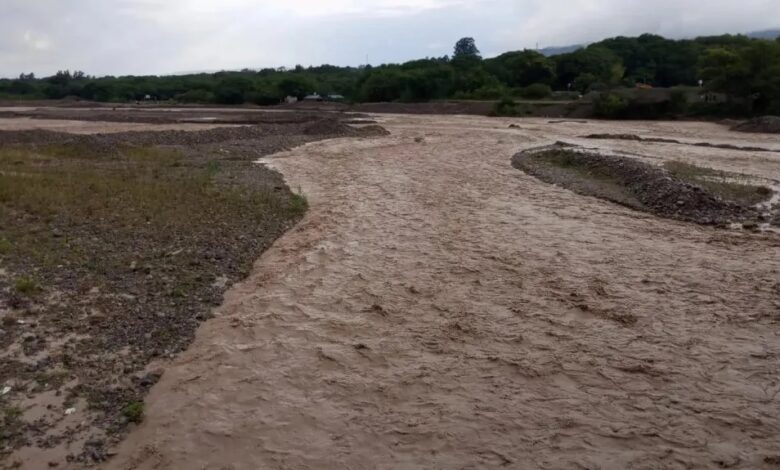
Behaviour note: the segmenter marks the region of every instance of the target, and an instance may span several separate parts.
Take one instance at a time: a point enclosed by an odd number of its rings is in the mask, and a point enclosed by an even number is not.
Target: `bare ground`
[[[776,468],[780,458],[780,338],[780,239],[777,234],[730,231],[659,218],[546,184],[511,167],[511,156],[520,150],[561,140],[627,154],[656,165],[672,159],[775,180],[780,179],[780,155],[633,141],[590,141],[576,137],[592,133],[617,133],[780,149],[776,136],[734,134],[712,123],[549,123],[543,120],[518,121],[464,117],[388,116],[379,119],[394,135],[374,140],[343,139],[319,142],[271,157],[269,163],[309,197],[310,211],[299,226],[282,237],[256,264],[253,275],[230,290],[216,317],[202,326],[192,347],[172,363],[147,399],[147,420],[132,433],[106,468],[126,469],[563,468],[613,469]]]

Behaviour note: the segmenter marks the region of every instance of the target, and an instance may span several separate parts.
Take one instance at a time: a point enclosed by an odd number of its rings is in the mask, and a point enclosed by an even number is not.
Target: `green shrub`
[[[0,255],[10,253],[13,247],[10,241],[3,237],[0,237]]]
[[[620,118],[628,107],[629,105],[628,101],[624,98],[614,94],[606,93],[598,96],[594,101],[594,115],[601,118],[614,119]]]
[[[552,90],[549,85],[537,83],[524,88],[520,89],[520,94],[523,98],[530,99],[541,99],[550,97],[552,94]]]
[[[512,99],[508,97],[503,97],[494,107],[493,114],[496,116],[517,116],[519,113],[519,108],[517,103]]]
[[[40,291],[41,289],[39,285],[35,280],[30,277],[21,277],[15,280],[14,286],[14,290],[18,293],[23,295],[30,296]]]
[[[126,417],[129,422],[139,423],[143,420],[144,408],[144,403],[141,401],[133,401],[126,406],[123,411],[123,415]]]
[[[289,212],[295,216],[301,216],[307,211],[308,207],[308,201],[305,195],[301,194],[292,194],[289,206]]]

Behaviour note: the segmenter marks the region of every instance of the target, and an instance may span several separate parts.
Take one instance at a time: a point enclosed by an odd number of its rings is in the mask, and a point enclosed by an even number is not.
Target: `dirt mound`
[[[731,129],[738,132],[759,133],[780,133],[780,117],[774,116],[764,116],[762,117],[756,118],[734,126]]]
[[[344,122],[332,119],[322,119],[306,125],[303,129],[303,134],[308,135],[315,135],[319,136],[324,135],[332,136],[355,137],[366,137],[388,135],[390,132],[378,125],[372,125],[361,127],[353,127],[346,124]]]
[[[742,151],[761,152],[775,152],[775,150],[759,147],[748,146],[746,147],[729,144],[714,144],[706,142],[683,142],[675,139],[659,138],[647,138],[632,134],[591,134],[583,137],[588,139],[603,140],[623,140],[639,142],[664,143],[695,146],[700,147],[715,148]]]
[[[368,125],[356,129],[358,135],[362,137],[379,137],[383,136],[390,135],[389,131],[383,127],[379,125]]]
[[[751,225],[766,221],[766,216],[759,213],[758,209],[721,198],[703,187],[675,177],[666,170],[630,158],[601,154],[568,144],[558,143],[552,146],[523,151],[513,156],[512,165],[546,182],[557,184],[581,194],[594,196],[664,217],[710,225],[726,225],[737,222]]]

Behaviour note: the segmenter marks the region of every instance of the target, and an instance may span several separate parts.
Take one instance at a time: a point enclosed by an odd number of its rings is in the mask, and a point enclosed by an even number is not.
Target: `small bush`
[[[520,94],[523,98],[530,99],[541,99],[548,98],[552,95],[552,91],[549,85],[537,83],[524,88],[520,89]]]
[[[289,206],[289,210],[293,215],[300,216],[304,214],[308,209],[308,201],[305,195],[301,194],[292,194]]]
[[[33,295],[41,290],[41,289],[37,282],[33,279],[29,277],[21,277],[16,280],[14,284],[14,290],[18,293],[24,295],[29,296]]]
[[[614,119],[620,118],[627,108],[629,104],[627,100],[615,94],[601,94],[594,102],[594,115],[601,118]]]
[[[458,92],[460,99],[489,100],[499,99],[502,97],[507,95],[509,91],[506,87],[497,85],[485,85],[469,93]]]
[[[507,97],[503,97],[495,106],[493,112],[494,116],[517,116],[519,113],[519,107],[517,103],[512,99]]]
[[[10,253],[13,247],[10,241],[5,238],[1,237],[0,238],[0,255],[6,254]]]
[[[220,162],[216,161],[212,161],[207,164],[206,168],[207,174],[211,177],[215,176],[222,171],[222,168]]]
[[[135,423],[139,423],[143,420],[144,410],[144,403],[141,401],[133,401],[126,406],[123,411],[123,415],[126,417],[129,422]]]

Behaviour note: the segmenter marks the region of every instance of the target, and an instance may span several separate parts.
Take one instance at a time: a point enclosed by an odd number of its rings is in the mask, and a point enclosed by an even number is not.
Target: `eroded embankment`
[[[740,223],[747,227],[757,227],[762,224],[780,225],[776,206],[761,211],[754,205],[770,199],[773,192],[764,186],[728,181],[726,176],[708,169],[671,162],[664,169],[631,158],[606,154],[563,143],[524,151],[514,155],[512,165],[546,182],[557,184],[583,195],[594,196],[664,217],[709,225],[729,226],[734,223]]]

